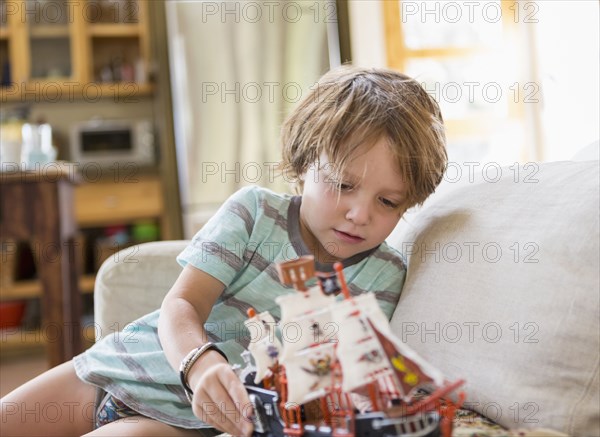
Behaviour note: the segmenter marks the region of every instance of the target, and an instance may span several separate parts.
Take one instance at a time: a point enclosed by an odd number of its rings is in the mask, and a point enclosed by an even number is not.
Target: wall
[[[74,123],[87,120],[93,117],[100,117],[108,119],[125,118],[154,118],[154,114],[152,102],[152,97],[136,97],[128,99],[118,96],[119,103],[115,103],[113,98],[105,98],[95,101],[91,99],[84,99],[60,101],[53,102],[42,97],[29,102],[3,103],[3,110],[9,111],[15,108],[26,106],[30,107],[29,121],[34,122],[42,120],[52,125],[56,145],[59,149],[59,159],[69,159],[69,135],[71,127]]]

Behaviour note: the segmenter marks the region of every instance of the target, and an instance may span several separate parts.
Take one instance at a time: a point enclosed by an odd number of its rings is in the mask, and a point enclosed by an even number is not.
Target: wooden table
[[[77,232],[77,225],[74,212],[74,187],[78,179],[73,167],[56,164],[49,164],[34,171],[22,171],[15,168],[11,171],[0,172],[0,241],[14,240],[27,241],[37,245],[39,261],[37,265],[38,275],[43,287],[42,302],[41,333],[47,337],[47,354],[50,367],[54,366],[70,359],[82,350],[82,335],[80,322],[81,310],[81,297],[78,287],[79,272],[75,258],[77,254],[74,238]]]

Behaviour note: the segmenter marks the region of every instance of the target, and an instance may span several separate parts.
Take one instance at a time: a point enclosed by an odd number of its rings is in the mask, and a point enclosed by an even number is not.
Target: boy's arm
[[[224,284],[208,274],[188,264],[184,269],[162,303],[158,327],[158,335],[167,358],[172,367],[178,371],[182,359],[192,350],[209,341],[203,327],[214,305],[224,288]],[[242,414],[251,412],[246,408],[249,404],[248,396],[241,382],[224,358],[217,351],[207,350],[194,364],[188,374],[188,383],[194,393],[192,407],[195,415],[208,424],[233,435],[250,435],[252,430],[251,421],[245,419]]]

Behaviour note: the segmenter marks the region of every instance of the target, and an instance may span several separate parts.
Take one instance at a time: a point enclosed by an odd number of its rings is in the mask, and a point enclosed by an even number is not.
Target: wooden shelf
[[[39,280],[34,279],[32,280],[27,280],[17,281],[13,284],[11,286],[3,287],[0,293],[0,301],[36,298],[40,297],[42,293],[42,286]],[[95,280],[95,275],[84,275],[80,280],[79,287],[82,294],[88,294],[93,293]]]
[[[18,84],[8,87],[0,88],[0,102],[35,101],[44,100],[39,95],[45,95],[53,101],[57,100],[70,101],[74,99],[87,99],[95,101],[99,98],[112,99],[116,101],[127,102],[139,97],[150,96],[153,91],[153,87],[151,83],[140,84],[133,82],[97,83],[89,83],[84,85],[77,81],[66,78],[56,78],[58,79],[31,81],[27,83]],[[39,90],[40,94],[36,93],[35,90]]]
[[[133,82],[114,82],[110,83],[95,83],[99,86],[103,96],[112,97],[119,97],[123,98],[141,96],[147,96],[151,95],[153,91],[153,87],[151,83],[147,83],[141,84]]]
[[[38,25],[34,26],[29,26],[29,34],[31,38],[70,38],[70,31],[67,25],[62,26],[54,25]]]
[[[140,33],[140,25],[136,23],[134,24],[93,24],[89,26],[88,31],[88,35],[94,37],[138,37]]]

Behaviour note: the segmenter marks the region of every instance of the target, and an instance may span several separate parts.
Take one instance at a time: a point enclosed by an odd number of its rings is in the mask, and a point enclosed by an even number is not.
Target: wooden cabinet
[[[142,0],[83,0],[74,2],[67,0],[13,0],[2,2],[0,8],[0,100],[5,101],[17,101],[34,100],[42,96],[47,100],[55,101],[82,98],[94,100],[104,97],[147,95],[153,91],[148,79],[148,72],[151,61],[148,25],[148,3]]]
[[[97,181],[83,181],[76,186],[74,192],[74,204],[75,218],[82,237],[91,229],[98,229],[111,226],[122,225],[127,226],[139,221],[146,221],[156,223],[159,229],[159,235],[163,234],[164,224],[164,207],[161,182],[158,173],[148,173],[117,181],[109,178]],[[0,300],[9,300],[39,297],[42,291],[41,284],[36,279],[15,280],[4,284],[0,292]],[[83,273],[79,283],[80,290],[84,293],[93,293],[95,275],[83,266]],[[95,241],[82,241],[76,243],[76,249],[83,259],[83,244],[95,245]],[[91,256],[97,257],[98,247],[91,247]],[[127,244],[143,242],[132,239]],[[102,260],[97,260],[95,264],[99,264]],[[36,251],[35,245],[31,250]],[[33,254],[36,259],[38,254]]]
[[[80,308],[81,296],[78,289],[77,255],[73,244],[77,229],[73,208],[73,185],[76,181],[74,174],[59,170],[54,172],[20,171],[1,175],[0,192],[0,241],[6,242],[11,239],[30,242],[38,247],[37,267],[39,280],[39,289],[45,292],[39,293],[42,303],[38,332],[44,332],[47,343],[47,352],[49,365],[54,366],[73,357],[81,351]],[[1,330],[2,346],[10,345],[35,344],[26,341],[19,342],[22,332],[14,330]],[[1,287],[2,296],[7,287]],[[3,243],[3,259],[5,247]],[[48,338],[52,335],[52,341]]]
[[[96,271],[105,258],[130,245],[143,242],[131,232],[130,239],[124,244],[105,241],[103,230],[110,228],[126,228],[130,231],[136,224],[143,223],[155,224],[158,231],[153,240],[165,236],[165,215],[161,181],[158,172],[150,169],[124,175],[118,178],[113,175],[99,179],[86,179],[85,175],[80,175],[72,197],[75,221],[80,235],[74,245],[79,270],[82,274],[79,279],[79,291],[85,295],[93,293]],[[0,339],[0,345],[4,353],[20,353],[33,347],[43,347],[48,343],[42,327],[33,329],[27,327],[21,330],[10,329],[5,331]],[[44,297],[46,292],[44,284],[37,278],[21,280],[6,280],[4,276],[0,290],[0,301],[28,300],[33,301]],[[94,328],[88,322],[83,331],[84,343],[88,345],[94,340]],[[2,253],[3,270],[7,268],[7,255],[14,255],[14,242],[7,244],[4,240],[2,249],[8,248],[10,253]],[[43,256],[39,253],[34,253],[37,269]],[[3,208],[4,216],[16,210],[9,207]],[[40,252],[34,241],[32,245],[32,252]],[[13,220],[16,223],[27,222],[26,218]]]
[[[32,108],[30,121],[43,119],[52,125],[62,143],[58,145],[60,158],[69,158],[65,146],[71,124],[96,115],[107,118],[151,118],[163,120],[171,120],[168,75],[152,76],[150,72],[154,57],[167,61],[163,3],[144,0],[1,0],[0,5],[0,105],[5,104],[6,109],[22,107],[21,102]],[[98,179],[96,174],[81,174],[81,180],[74,190],[74,213],[80,234],[76,242],[82,274],[78,283],[88,315],[91,311],[95,274],[104,256],[119,248],[104,240],[111,229],[126,227],[134,238],[133,230],[154,224],[158,226],[158,236],[152,239],[169,239],[177,236],[172,230],[175,219],[164,211],[180,208],[173,195],[163,195],[170,180],[165,174],[174,174],[174,163],[166,170],[173,143],[171,132],[161,131],[158,140],[161,158],[160,169],[137,169],[134,175],[123,167],[117,175],[113,169],[103,169],[104,176]],[[27,272],[12,276],[7,274],[20,260],[10,259],[15,247],[23,244],[14,240],[7,245],[2,241],[2,271],[0,275],[0,301],[26,301],[28,312],[39,313],[45,289],[39,279],[35,249],[29,258]],[[50,344],[41,327],[25,324],[20,332],[0,329],[0,346],[3,355]],[[84,331],[84,340],[94,341],[93,327]],[[140,239],[132,238],[126,245],[146,241],[147,233]],[[154,41],[150,42],[149,25],[152,20]],[[154,93],[154,80],[162,92]]]

